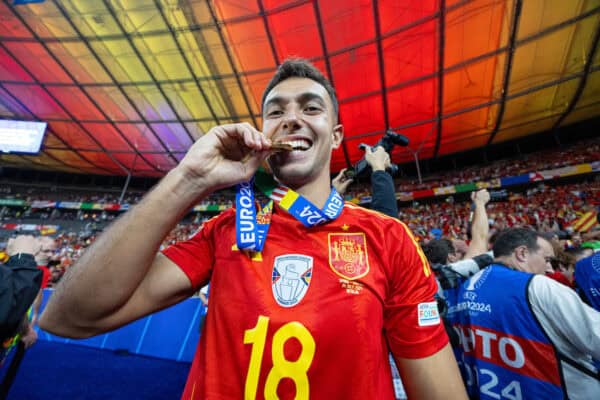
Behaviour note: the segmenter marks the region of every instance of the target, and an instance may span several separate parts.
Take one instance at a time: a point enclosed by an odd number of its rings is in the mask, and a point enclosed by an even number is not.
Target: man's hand
[[[390,155],[385,151],[383,147],[377,146],[373,151],[373,148],[369,146],[366,146],[365,155],[365,159],[371,167],[373,171],[384,171],[391,166]]]
[[[348,187],[353,181],[353,179],[351,178],[346,177],[345,173],[347,169],[348,168],[343,168],[338,174],[332,181],[332,185],[340,195],[346,194],[345,193]]]
[[[31,235],[19,235],[14,238],[10,238],[7,243],[6,252],[9,256],[13,256],[19,253],[23,253],[30,254],[34,256],[41,250],[41,243],[39,239]]]
[[[262,161],[268,156],[271,145],[271,141],[248,123],[238,123],[214,127],[194,143],[180,163],[176,168],[180,170],[185,178],[202,192],[210,192],[248,180],[252,177]]]
[[[37,332],[33,329],[32,324],[28,324],[27,328],[25,332],[21,337],[21,340],[24,344],[26,349],[32,346],[37,340],[38,336]]]
[[[481,189],[480,191],[474,192],[471,193],[471,197],[472,201],[476,203],[476,205],[480,205],[485,206],[490,200],[490,195],[487,189]]]

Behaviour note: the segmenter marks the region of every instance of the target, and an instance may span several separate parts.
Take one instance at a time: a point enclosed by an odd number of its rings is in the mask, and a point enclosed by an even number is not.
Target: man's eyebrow
[[[305,103],[313,100],[317,101],[324,106],[325,105],[325,101],[322,96],[312,92],[305,92],[295,96],[299,103]],[[266,108],[273,104],[281,105],[287,103],[290,99],[280,96],[276,96],[266,101],[264,108]]]
[[[286,101],[283,97],[277,96],[266,101],[264,107],[265,109],[272,104],[276,104],[281,105],[281,104],[286,102]]]
[[[322,104],[323,105],[325,105],[325,101],[324,101],[323,97],[313,92],[306,92],[304,93],[303,93],[298,96],[297,97],[300,103],[305,103],[309,101],[316,100]]]

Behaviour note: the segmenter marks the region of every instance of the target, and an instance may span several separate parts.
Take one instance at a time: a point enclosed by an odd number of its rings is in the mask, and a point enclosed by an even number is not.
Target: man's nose
[[[282,128],[288,132],[296,130],[300,128],[301,124],[300,119],[296,111],[290,111],[285,114],[283,121]]]

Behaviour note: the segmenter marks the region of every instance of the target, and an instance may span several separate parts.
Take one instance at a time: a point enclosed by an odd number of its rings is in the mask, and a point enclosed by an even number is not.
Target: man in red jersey
[[[41,318],[40,327],[63,336],[86,337],[117,328],[133,320],[183,300],[211,280],[211,306],[183,396],[184,399],[339,399],[394,399],[394,393],[387,353],[391,351],[401,372],[409,397],[418,399],[467,398],[433,297],[437,287],[427,261],[409,230],[398,220],[344,202],[330,185],[329,167],[332,150],[340,145],[344,132],[338,121],[338,105],[332,86],[315,67],[303,60],[284,61],[263,94],[263,133],[246,124],[223,125],[210,130],[192,146],[182,161],[137,205],[104,232],[62,279]],[[192,205],[216,190],[238,184],[236,206],[207,222],[192,239],[170,247],[156,255],[162,240]],[[268,191],[272,202],[255,210],[251,179],[266,158],[279,186]],[[272,143],[284,143],[288,151],[273,152]]]

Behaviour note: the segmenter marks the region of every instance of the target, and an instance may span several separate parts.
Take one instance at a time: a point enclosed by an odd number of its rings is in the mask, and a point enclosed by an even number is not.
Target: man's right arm
[[[193,145],[179,165],[174,169],[137,205],[127,212],[103,233],[62,278],[39,321],[40,328],[66,337],[87,337],[114,329],[143,316],[171,305],[193,294],[192,285],[184,272],[165,256],[157,253],[160,245],[165,237],[195,202],[217,189],[250,179],[270,147],[270,142],[248,124],[234,124],[215,128],[207,133]]]
[[[395,196],[395,189],[393,179],[386,169],[390,167],[391,163],[389,154],[380,145],[374,149],[368,146],[365,150],[365,159],[372,169],[371,179],[372,191],[372,199],[371,208],[376,211],[380,212],[394,218],[398,218],[398,213],[397,200]]]
[[[470,194],[475,208],[473,211],[473,219],[471,229],[471,242],[464,258],[466,259],[471,258],[484,253],[488,250],[488,237],[489,231],[488,218],[486,210],[486,206],[490,199],[490,195],[486,188]]]
[[[118,327],[147,314],[175,303],[191,294],[191,285],[185,274],[169,259],[157,253],[162,240],[175,225],[186,208],[185,194],[180,192],[182,182],[175,171],[166,176],[162,182],[137,205],[125,214],[99,236],[95,243],[86,250],[80,260],[69,269],[58,285],[39,321],[40,327],[56,334],[69,337],[87,337]]]

